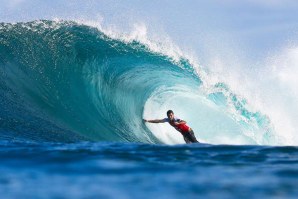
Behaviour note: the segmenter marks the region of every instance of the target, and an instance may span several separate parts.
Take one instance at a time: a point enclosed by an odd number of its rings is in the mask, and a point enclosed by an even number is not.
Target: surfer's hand
[[[179,122],[174,122],[174,125],[179,125]]]

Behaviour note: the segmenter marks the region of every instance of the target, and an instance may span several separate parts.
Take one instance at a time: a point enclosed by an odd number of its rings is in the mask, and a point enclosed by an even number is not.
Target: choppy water
[[[296,198],[298,193],[297,185],[298,181],[298,147],[231,146],[225,145],[213,145],[199,144],[170,146],[134,143],[99,143],[87,142],[67,144],[48,143],[0,142],[0,174],[0,193],[2,198],[152,198],[156,197],[161,198]]]

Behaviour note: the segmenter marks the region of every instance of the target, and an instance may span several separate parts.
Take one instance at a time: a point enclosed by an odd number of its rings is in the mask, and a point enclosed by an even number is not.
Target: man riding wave
[[[183,137],[186,143],[198,143],[193,131],[190,127],[186,125],[186,121],[180,119],[174,116],[174,112],[172,110],[168,110],[167,113],[167,118],[161,119],[149,120],[143,119],[144,122],[155,123],[163,123],[167,122],[183,135]]]

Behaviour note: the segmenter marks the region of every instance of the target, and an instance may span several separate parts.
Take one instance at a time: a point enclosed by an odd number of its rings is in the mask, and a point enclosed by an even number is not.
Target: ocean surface
[[[156,144],[97,142],[83,142],[67,144],[63,143],[40,143],[18,142],[2,142],[0,144],[1,163],[0,168],[1,175],[0,180],[1,187],[0,192],[2,198],[152,198],[156,197],[161,198],[297,198],[298,192],[297,185],[298,169],[298,147],[239,146],[196,144],[188,145],[184,144],[171,146],[167,145]]]
[[[195,198],[297,198],[298,192],[298,148],[294,146],[287,146],[293,138],[281,136],[281,132],[277,132],[268,115],[252,108],[244,97],[236,93],[224,82],[209,83],[208,72],[181,53],[170,53],[154,44],[109,34],[98,28],[71,21],[59,21],[40,20],[24,23],[0,23],[0,193],[1,198]],[[172,109],[194,129],[196,137],[204,144],[184,144],[182,136],[167,124],[144,124],[142,118],[151,119],[164,118],[167,109]]]

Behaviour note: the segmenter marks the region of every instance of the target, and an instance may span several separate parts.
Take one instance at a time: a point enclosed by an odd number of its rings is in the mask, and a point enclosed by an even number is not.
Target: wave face
[[[89,140],[158,143],[183,143],[181,136],[177,134],[167,125],[145,125],[142,121],[143,117],[154,119],[165,115],[165,110],[172,109],[187,121],[196,132],[196,136],[203,141],[211,143],[257,144],[280,144],[271,127],[270,120],[264,115],[259,112],[249,110],[246,100],[231,92],[227,85],[219,82],[212,86],[206,87],[206,80],[198,69],[182,56],[178,61],[169,56],[150,50],[148,46],[134,40],[127,42],[120,39],[113,39],[96,28],[71,22],[35,21],[36,22],[10,24],[6,23],[0,23],[0,124],[1,138],[65,142],[66,141]]]

